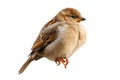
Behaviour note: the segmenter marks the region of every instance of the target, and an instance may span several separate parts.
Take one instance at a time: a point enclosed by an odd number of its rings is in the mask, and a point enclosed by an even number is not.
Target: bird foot
[[[69,60],[65,58],[57,58],[55,62],[58,64],[56,65],[60,65],[61,62],[64,66],[66,68],[69,62]]]

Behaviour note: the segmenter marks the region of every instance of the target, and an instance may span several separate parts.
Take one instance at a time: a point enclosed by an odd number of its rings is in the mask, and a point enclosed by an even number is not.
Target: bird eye
[[[76,18],[78,17],[74,15],[72,15],[69,17]]]

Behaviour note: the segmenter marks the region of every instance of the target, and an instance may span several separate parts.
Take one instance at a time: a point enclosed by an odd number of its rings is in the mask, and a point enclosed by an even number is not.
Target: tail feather
[[[32,56],[30,56],[20,69],[19,72],[20,75],[27,67],[33,60]]]

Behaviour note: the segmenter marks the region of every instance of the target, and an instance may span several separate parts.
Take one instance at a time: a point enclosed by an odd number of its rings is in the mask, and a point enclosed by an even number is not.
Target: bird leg
[[[69,62],[69,60],[65,58],[57,58],[55,62],[58,64],[56,65],[60,65],[61,62],[64,66],[66,68]]]

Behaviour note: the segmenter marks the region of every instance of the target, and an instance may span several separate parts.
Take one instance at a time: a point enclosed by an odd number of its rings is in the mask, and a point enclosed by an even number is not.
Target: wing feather
[[[32,53],[36,51],[39,51],[44,48],[56,39],[57,34],[56,29],[57,31],[57,26],[56,25],[52,25],[52,28],[49,28],[41,31],[41,32],[34,43],[31,49],[32,50],[31,54]]]

